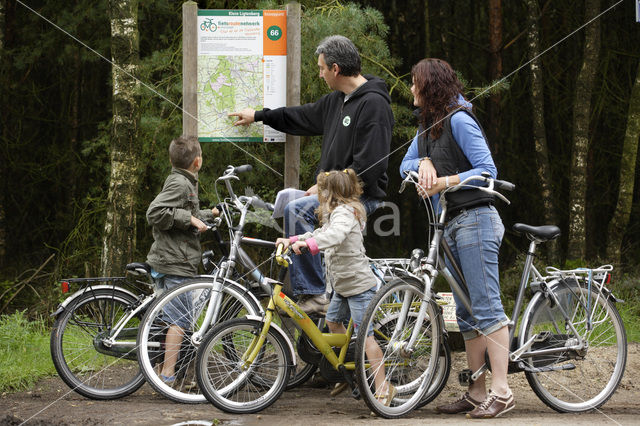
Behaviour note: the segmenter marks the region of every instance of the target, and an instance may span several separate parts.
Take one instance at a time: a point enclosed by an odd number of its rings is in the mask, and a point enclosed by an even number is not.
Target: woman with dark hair
[[[447,194],[448,210],[444,237],[461,269],[469,289],[473,317],[457,299],[456,315],[459,327],[464,339],[469,368],[476,372],[485,362],[485,351],[489,355],[492,371],[491,388],[487,394],[484,374],[477,379],[463,396],[454,402],[436,407],[436,411],[448,414],[466,413],[468,418],[494,418],[515,408],[515,402],[507,381],[509,337],[508,326],[509,320],[505,314],[500,297],[498,254],[504,232],[504,226],[493,204],[493,197],[472,187]],[[463,86],[449,64],[443,60],[430,58],[421,61],[412,68],[412,92],[419,123],[418,132],[402,162],[400,169],[402,177],[407,170],[418,171],[421,188],[419,192],[422,197],[429,196],[434,207],[438,209],[439,193],[446,188],[459,183],[468,177],[486,172],[495,178],[497,173],[483,130],[472,111],[472,105],[462,94]]]

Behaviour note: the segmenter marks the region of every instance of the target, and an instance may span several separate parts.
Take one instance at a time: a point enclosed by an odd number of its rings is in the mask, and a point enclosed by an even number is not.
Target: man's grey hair
[[[361,71],[361,61],[359,53],[354,44],[346,37],[339,35],[332,35],[322,40],[315,51],[316,55],[323,54],[325,62],[330,69],[335,64],[339,65],[341,75],[346,76],[358,76]]]

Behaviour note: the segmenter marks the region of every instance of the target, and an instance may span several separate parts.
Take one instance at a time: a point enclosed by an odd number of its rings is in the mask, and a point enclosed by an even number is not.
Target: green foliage
[[[42,377],[54,375],[55,371],[49,352],[49,341],[48,330],[43,320],[29,321],[22,312],[17,312],[11,315],[0,315],[0,392],[23,390],[29,388]]]
[[[0,224],[6,233],[6,255],[1,260],[0,280],[11,284],[25,271],[36,269],[53,252],[57,252],[55,268],[47,268],[47,278],[36,280],[14,302],[31,307],[37,297],[46,297],[54,277],[97,273],[109,177],[111,112],[111,65],[21,5],[17,6],[5,23],[0,77],[2,129],[0,137],[0,206],[5,214]],[[412,194],[396,195],[399,182],[398,166],[417,129],[409,89],[410,67],[425,55],[447,59],[465,80],[468,96],[475,97],[490,87],[487,95],[501,94],[500,125],[494,156],[501,177],[516,183],[518,190],[510,194],[511,206],[499,206],[507,229],[513,221],[540,224],[539,186],[534,158],[529,74],[527,67],[494,86],[489,75],[487,4],[468,0],[453,2],[390,2],[382,0],[349,3],[337,0],[302,0],[302,102],[314,101],[329,91],[317,74],[315,47],[324,36],[340,33],[352,39],[362,54],[364,71],[384,78],[391,90],[396,123],[389,166],[388,200],[401,207],[401,236],[379,238],[371,233],[366,238],[370,256],[406,256],[413,247],[426,247],[424,210]],[[139,78],[151,88],[141,86],[139,141],[143,149],[142,179],[136,208],[137,260],[144,260],[152,238],[144,213],[170,170],[167,149],[170,140],[182,132],[182,99],[181,1],[139,1],[140,57]],[[603,16],[601,57],[593,100],[587,215],[589,260],[602,254],[607,240],[601,235],[615,205],[621,141],[625,130],[628,98],[637,67],[639,34],[628,8],[618,7]],[[564,232],[566,228],[573,93],[582,50],[580,33],[546,52],[539,63],[544,77],[545,121],[551,161],[554,202]],[[233,144],[204,143],[204,166],[200,175],[203,206],[210,206],[226,195],[223,188],[216,191],[215,180],[228,164],[252,163],[255,171],[234,185],[238,193],[245,193],[245,187],[269,201],[282,186],[282,178],[250,156],[256,156],[281,173],[285,159],[282,144]],[[105,57],[110,58],[110,29],[108,2],[80,0],[72,3],[55,0],[41,3],[37,11]],[[525,27],[527,9],[517,2],[503,2],[503,75],[510,73],[528,60]],[[582,8],[567,0],[549,3],[540,19],[542,49],[550,46],[582,23]],[[311,186],[320,152],[320,137],[301,139],[301,187]],[[284,8],[285,1],[243,0],[236,2],[209,0],[198,3],[201,8]],[[633,214],[625,240],[628,266],[637,263],[640,236],[640,214]],[[476,113],[486,129],[490,127],[486,96],[475,100]],[[520,243],[503,245],[503,266],[509,267]],[[275,234],[266,224],[256,224],[249,232],[268,239]],[[633,204],[636,213],[639,205],[637,195]]]
[[[636,266],[633,272],[623,274],[619,274],[614,270],[612,282],[609,287],[617,298],[625,301],[616,305],[622,317],[627,333],[627,337],[629,341],[640,342],[640,270]]]

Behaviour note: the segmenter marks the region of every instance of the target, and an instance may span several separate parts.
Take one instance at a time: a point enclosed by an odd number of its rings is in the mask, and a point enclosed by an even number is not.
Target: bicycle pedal
[[[471,386],[473,383],[472,374],[473,376],[473,371],[469,369],[464,369],[458,373],[458,380],[460,385],[463,386]]]

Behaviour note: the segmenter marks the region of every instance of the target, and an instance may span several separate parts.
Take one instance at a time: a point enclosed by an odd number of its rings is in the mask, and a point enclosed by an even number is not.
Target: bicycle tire
[[[442,391],[446,385],[450,375],[451,369],[451,349],[447,339],[445,338],[440,346],[440,354],[438,358],[436,370],[432,382],[427,391],[416,408],[421,408],[433,401]]]
[[[560,303],[552,303],[550,298],[538,293],[532,300],[525,314],[520,340],[520,346],[536,333],[548,331],[548,337],[543,342],[535,343],[532,350],[571,344],[575,336],[568,325],[563,325],[562,308],[572,319],[571,324],[587,342],[587,347],[581,351],[569,350],[564,352],[525,358],[525,364],[530,367],[545,369],[554,368],[572,368],[537,372],[525,371],[526,378],[535,394],[548,406],[559,412],[584,412],[600,407],[613,395],[623,376],[626,363],[627,351],[626,333],[620,316],[613,302],[607,296],[593,288],[589,289],[578,285],[574,280],[568,280],[561,283],[551,289]],[[587,308],[592,312],[592,329],[588,330],[586,318]]]
[[[390,282],[377,292],[366,311],[356,341],[356,378],[362,398],[371,410],[384,418],[398,418],[416,408],[429,388],[437,367],[439,350],[432,349],[440,346],[441,330],[432,324],[438,324],[436,317],[437,313],[432,302],[427,306],[426,313],[414,350],[408,354],[401,351],[403,341],[409,338],[415,326],[415,316],[408,315],[401,330],[395,330],[403,300],[407,300],[410,307],[408,314],[412,313],[416,314],[420,308],[424,285],[420,280],[410,277],[404,277]],[[376,399],[375,394],[374,374],[370,374],[366,365],[367,359],[365,351],[366,332],[372,325],[383,354],[382,362],[385,367],[385,379],[396,388],[397,395],[388,407]],[[391,335],[384,328],[389,327]]]
[[[258,412],[268,407],[278,399],[285,389],[290,375],[291,357],[286,339],[272,328],[269,329],[262,347],[252,364],[242,369],[241,357],[255,338],[263,323],[259,320],[244,318],[238,318],[214,326],[206,335],[198,350],[196,371],[199,386],[208,401],[217,408],[228,413],[245,414]]]
[[[57,316],[50,337],[50,349],[53,363],[60,377],[72,390],[88,398],[98,400],[109,400],[121,398],[134,392],[144,384],[145,379],[139,368],[135,354],[135,344],[131,341],[131,352],[121,357],[107,354],[108,348],[104,347],[100,335],[107,337],[114,324],[126,314],[126,309],[134,303],[136,298],[127,293],[116,288],[110,289],[89,290],[68,305],[64,311]],[[123,339],[134,338],[142,315],[132,318],[120,334]]]
[[[209,294],[213,286],[213,279],[207,281],[201,278],[189,281],[161,295],[158,299],[149,309],[144,318],[137,337],[138,350],[138,358],[143,375],[152,388],[166,397],[174,401],[184,403],[199,403],[206,402],[206,398],[200,391],[196,383],[195,368],[197,346],[190,338],[195,330],[199,328],[204,317],[208,306]],[[170,384],[165,383],[160,376],[160,370],[154,367],[153,348],[159,344],[162,351],[163,346],[162,339],[170,326],[163,317],[163,309],[169,303],[179,305],[185,295],[199,302],[191,313],[192,319],[190,328],[185,330],[176,365],[176,380]],[[248,293],[248,289],[226,279],[222,289],[222,296],[219,322],[245,315],[257,315],[261,314],[261,308],[254,297]],[[186,306],[181,312],[188,312]]]

